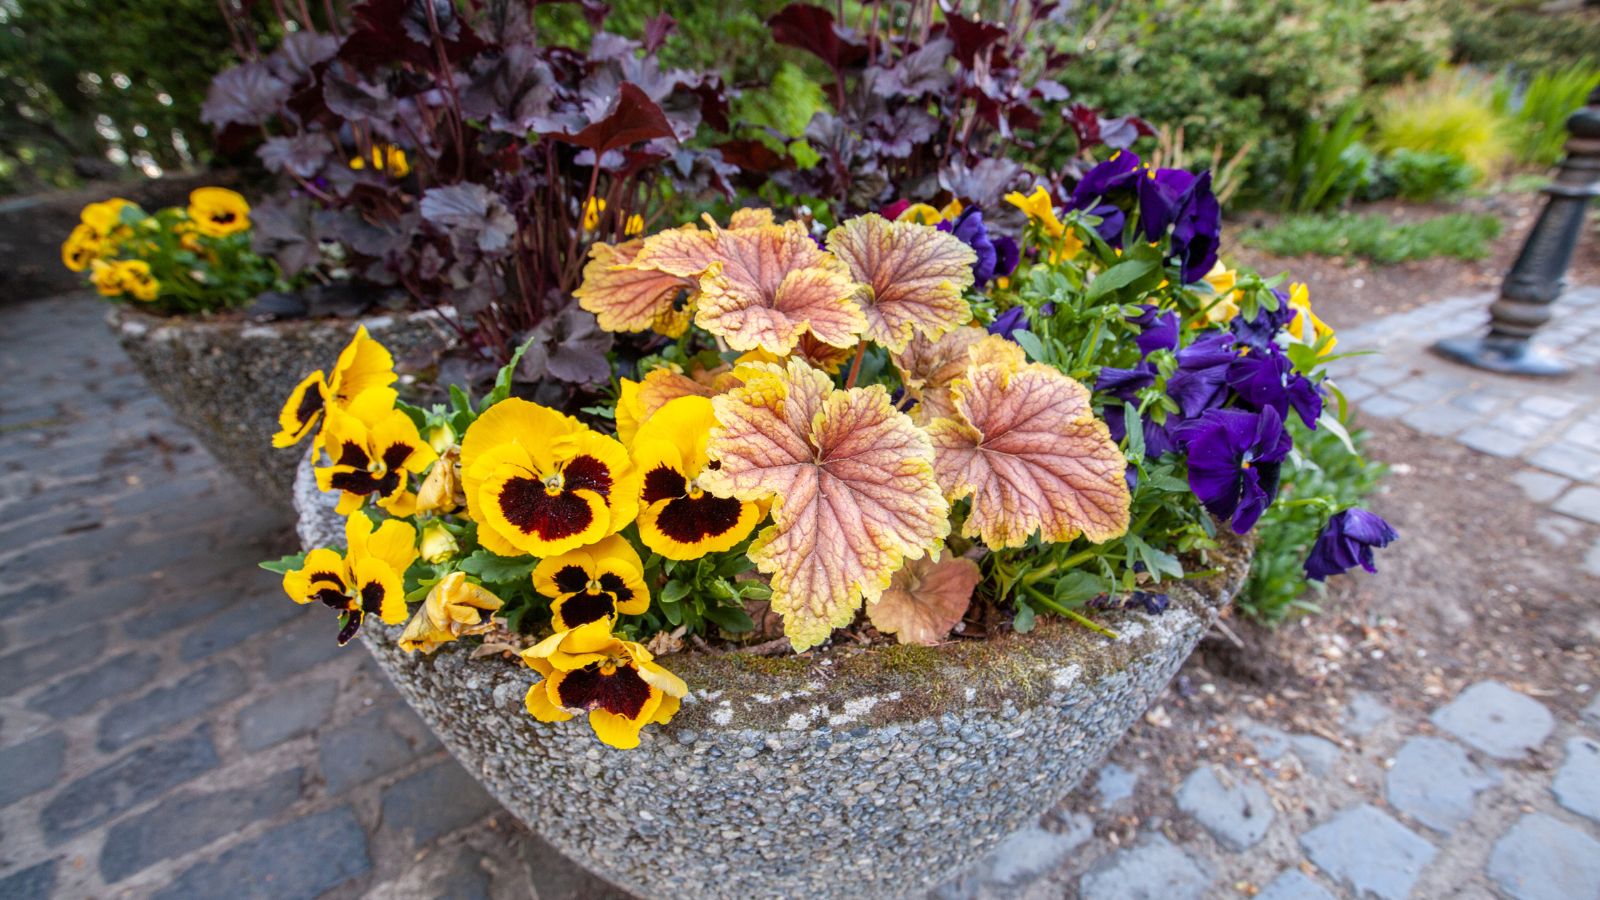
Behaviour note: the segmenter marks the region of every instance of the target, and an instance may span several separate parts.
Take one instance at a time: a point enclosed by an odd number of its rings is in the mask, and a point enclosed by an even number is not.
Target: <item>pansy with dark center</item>
[[[1247,533],[1277,496],[1281,463],[1292,447],[1292,441],[1278,413],[1270,406],[1257,413],[1236,409],[1210,409],[1196,421],[1185,424],[1180,436],[1188,456],[1189,481],[1192,492],[1215,517],[1229,521],[1235,533]]]
[[[543,560],[533,571],[532,578],[535,590],[551,599],[553,626],[558,632],[598,621],[614,622],[619,615],[639,615],[647,610],[649,603],[648,588],[643,579],[643,562],[630,543],[618,535],[611,535],[592,545]]]
[[[328,407],[348,407],[356,397],[370,389],[387,388],[396,381],[392,356],[387,349],[371,338],[365,326],[360,326],[348,345],[341,351],[331,375],[325,377],[321,370],[311,373],[291,391],[278,415],[280,430],[273,436],[273,446],[281,448],[295,445],[314,429]],[[312,447],[321,451],[325,445],[320,432]]]
[[[710,463],[704,452],[710,432],[716,421],[712,402],[706,397],[690,396],[675,399],[664,405],[640,427],[633,444],[633,459],[643,474],[640,495],[639,533],[646,546],[668,559],[696,559],[708,553],[729,550],[747,538],[761,517],[758,504],[712,495],[699,486],[698,478]]]
[[[347,549],[344,554],[325,548],[314,549],[305,556],[301,568],[286,573],[283,582],[286,593],[298,604],[318,602],[341,613],[341,627],[336,639],[341,646],[352,639],[368,615],[375,615],[389,625],[404,622],[407,614],[403,585],[404,573],[417,558],[414,526],[392,518],[376,528],[366,515],[358,512],[346,520]]]
[[[571,417],[515,397],[495,405],[476,420],[463,436],[461,450],[462,484],[471,518],[479,524],[478,541],[492,553],[512,557],[528,554],[548,558],[591,544],[631,523],[638,508],[638,477],[625,449],[617,440],[598,434]]]
[[[521,654],[524,661],[544,677],[530,688],[524,702],[532,717],[543,722],[561,722],[586,711],[590,725],[602,741],[620,749],[636,748],[643,725],[670,721],[688,690],[683,681],[654,662],[652,654],[638,643],[621,640],[610,633],[611,622],[600,620],[570,630],[561,630]]]
[[[332,407],[327,410],[328,420],[324,430],[324,445],[332,460],[331,465],[318,467],[316,471],[318,486],[324,491],[341,491],[339,513],[348,514],[358,508],[370,497],[376,497],[378,504],[396,515],[410,515],[415,509],[415,495],[409,491],[410,475],[420,476],[437,458],[437,454],[421,436],[411,418],[394,406],[396,396],[391,388],[374,388],[363,393],[350,404],[348,410]]]

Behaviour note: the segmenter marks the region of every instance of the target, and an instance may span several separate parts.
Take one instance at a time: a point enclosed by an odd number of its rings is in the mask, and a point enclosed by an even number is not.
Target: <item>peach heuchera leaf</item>
[[[707,454],[720,468],[703,472],[699,484],[715,495],[750,501],[771,500],[773,521],[753,542],[748,555],[760,571],[771,576],[772,608],[783,617],[786,635],[797,652],[822,642],[834,628],[851,623],[863,600],[876,601],[905,561],[936,552],[949,531],[948,506],[934,477],[932,448],[926,434],[892,406],[882,386],[836,390],[827,375],[791,358],[786,365],[748,364],[745,384],[713,399],[718,425],[711,431]]]
[[[829,250],[847,265],[852,278],[866,286],[858,297],[866,317],[865,336],[895,353],[903,352],[915,333],[934,339],[971,320],[971,311],[962,293],[973,284],[974,251],[953,234],[907,221],[890,221],[875,213],[855,217],[832,230],[827,239]]]
[[[1049,542],[1068,542],[1081,534],[1098,543],[1124,534],[1129,526],[1130,492],[1124,477],[1127,463],[1105,424],[1093,415],[1087,388],[1048,365],[1023,363],[1020,357],[988,345],[1004,339],[990,338],[968,350],[972,363],[951,389],[956,415],[936,420],[927,427],[935,449],[935,467],[942,488],[952,501],[970,495],[973,505],[963,528],[963,536],[978,537],[991,548],[1021,547],[1036,530]]]
[[[906,392],[918,402],[908,412],[916,423],[924,425],[937,418],[952,416],[956,413],[949,386],[957,379],[963,377],[969,364],[968,350],[988,336],[983,329],[970,326],[961,326],[935,340],[919,335],[913,337],[903,352],[891,355],[892,362],[899,369]]]
[[[816,245],[799,221],[780,226],[719,230],[714,233],[716,262],[701,275],[701,299],[694,323],[726,341],[728,346],[740,352],[760,348],[781,355],[788,354],[808,330],[824,343],[838,347],[853,346],[867,321],[853,299],[858,287],[844,266]]]
[[[938,561],[923,559],[910,561],[894,575],[889,586],[877,601],[867,605],[867,615],[878,631],[895,634],[902,644],[932,645],[942,642],[967,612],[974,589],[982,578],[979,565],[964,557],[948,557]]]
[[[653,329],[668,332],[673,330],[675,314],[682,315],[675,303],[681,291],[695,292],[698,288],[698,279],[673,274],[657,268],[635,264],[646,239],[635,239],[615,245],[595,243],[583,273],[583,282],[573,294],[581,307],[595,315],[601,328],[615,332]]]

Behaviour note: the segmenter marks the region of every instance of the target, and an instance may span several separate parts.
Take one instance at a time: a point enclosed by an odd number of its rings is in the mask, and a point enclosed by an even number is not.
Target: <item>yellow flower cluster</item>
[[[369,168],[397,179],[406,177],[412,170],[408,157],[403,149],[391,144],[375,144],[367,156],[357,156],[350,159],[348,164],[350,169],[360,171]]]
[[[204,240],[224,238],[250,229],[249,205],[239,193],[220,187],[203,187],[191,192],[187,208],[173,208],[152,216],[126,198],[114,198],[89,204],[80,212],[80,220],[60,247],[63,266],[74,272],[88,272],[90,282],[101,296],[150,303],[162,297],[172,266],[162,261],[164,230],[173,237],[166,242],[216,262]],[[153,263],[166,266],[158,279]],[[204,280],[202,276],[191,276],[191,280]]]

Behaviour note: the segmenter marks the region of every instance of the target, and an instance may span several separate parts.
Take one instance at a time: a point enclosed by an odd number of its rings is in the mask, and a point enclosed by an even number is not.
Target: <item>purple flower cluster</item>
[[[953,234],[973,249],[977,257],[972,267],[975,281],[974,287],[980,290],[994,277],[1007,277],[1014,272],[1020,260],[1020,247],[1012,237],[1005,235],[991,235],[984,222],[981,210],[975,206],[969,206],[953,221],[942,221],[936,226],[938,230]]]
[[[1087,172],[1074,189],[1067,208],[1089,212],[1101,220],[1095,231],[1109,244],[1120,248],[1128,214],[1138,212],[1140,232],[1146,241],[1157,242],[1170,236],[1170,257],[1179,260],[1182,282],[1188,284],[1199,280],[1216,264],[1220,238],[1220,206],[1211,187],[1211,173],[1196,175],[1184,169],[1148,168],[1135,153],[1120,151]]]

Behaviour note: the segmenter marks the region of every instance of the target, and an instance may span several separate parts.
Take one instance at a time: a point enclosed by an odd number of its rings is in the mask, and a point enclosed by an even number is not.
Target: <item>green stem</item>
[[[1103,547],[1093,547],[1056,562],[1050,563],[1023,576],[1020,582],[1026,586],[1030,586],[1047,577],[1059,571],[1072,569],[1098,556],[1102,551]]]
[[[1055,612],[1083,626],[1114,640],[1121,639],[1119,634],[1089,619],[1076,611],[1059,604],[1036,589],[1029,587],[1028,591],[1038,603]]]

